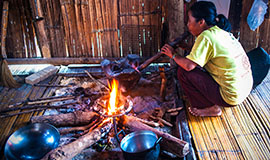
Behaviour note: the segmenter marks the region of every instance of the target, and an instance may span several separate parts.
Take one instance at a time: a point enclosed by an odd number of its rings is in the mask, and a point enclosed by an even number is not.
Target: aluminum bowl
[[[5,145],[5,157],[9,160],[16,160],[20,159],[27,160],[33,160],[40,159],[44,156],[50,151],[58,146],[60,138],[60,135],[57,129],[53,126],[49,124],[45,123],[35,123],[28,125],[21,128],[14,132],[8,139]]]
[[[162,137],[158,138],[156,134],[154,132],[147,130],[144,130],[140,131],[136,131],[129,134],[123,138],[120,144],[120,147],[123,152],[124,159],[127,160],[157,160],[159,156],[160,151],[160,147],[159,142],[161,141]]]

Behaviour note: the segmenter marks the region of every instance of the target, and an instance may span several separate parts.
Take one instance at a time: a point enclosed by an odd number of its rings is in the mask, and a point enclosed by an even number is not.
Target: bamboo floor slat
[[[52,96],[53,93],[55,88],[41,87],[33,87],[32,85],[24,84],[19,88],[15,89],[2,88],[1,92],[0,103],[0,109],[3,109],[7,107],[12,104],[26,100],[27,98],[31,99],[35,99],[43,97],[47,97]],[[7,139],[12,133],[21,127],[22,127],[28,123],[31,117],[37,115],[42,115],[44,111],[41,111],[37,112],[33,112],[20,115],[4,118],[0,118],[1,121],[0,126],[0,159],[5,159],[4,156],[4,146]],[[46,84],[50,84],[51,81],[53,85],[58,83],[62,77],[58,76],[57,76],[46,79],[42,83]],[[23,110],[17,110],[19,111],[14,111],[9,113],[17,113]]]
[[[254,89],[245,101],[233,108],[224,107],[222,116],[218,117],[195,117],[188,113],[188,117],[189,125],[195,146],[198,159],[203,159],[256,159],[254,160],[270,159],[270,84],[270,71],[269,73],[262,83]],[[186,107],[191,105],[187,102]]]

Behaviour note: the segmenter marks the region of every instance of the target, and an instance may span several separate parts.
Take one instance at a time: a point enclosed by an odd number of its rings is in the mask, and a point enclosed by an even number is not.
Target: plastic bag
[[[259,27],[264,20],[264,15],[265,15],[267,11],[267,7],[268,8],[266,3],[262,0],[255,0],[253,3],[253,4],[247,18],[247,22],[251,30],[255,31],[256,28]]]

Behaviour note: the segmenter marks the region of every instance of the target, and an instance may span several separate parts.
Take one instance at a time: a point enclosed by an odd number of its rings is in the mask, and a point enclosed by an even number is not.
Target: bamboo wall
[[[149,57],[155,54],[165,42],[176,37],[184,31],[185,23],[187,21],[185,12],[194,0],[189,3],[177,0],[9,0],[9,6],[8,29],[6,46],[8,58],[33,58],[41,56],[45,58],[56,57],[88,57],[92,58],[115,57],[122,57],[128,54],[137,54],[144,57]],[[246,19],[252,4],[254,0],[231,0],[231,5],[229,19],[233,26],[233,32],[235,36],[239,38],[246,51],[248,51],[258,46],[263,47],[269,54],[270,50],[269,42],[270,38],[269,34],[270,28],[269,24],[270,19],[266,18],[261,26],[255,31],[251,31],[247,24]],[[45,18],[42,20],[38,21],[37,16]],[[0,6],[2,10],[2,0]]]
[[[41,56],[46,58],[55,57],[120,57],[130,54],[137,54],[148,57],[156,53],[160,47],[162,11],[162,2],[167,2],[160,0],[71,0],[9,0],[10,4],[9,13],[9,18],[7,44],[7,52],[9,58],[24,58],[39,57],[36,53],[41,52]],[[45,18],[38,21],[37,16]]]

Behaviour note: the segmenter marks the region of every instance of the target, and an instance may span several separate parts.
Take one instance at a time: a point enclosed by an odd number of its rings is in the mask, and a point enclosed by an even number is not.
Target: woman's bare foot
[[[210,117],[215,116],[221,116],[222,112],[221,108],[219,107],[221,106],[216,105],[203,109],[201,109],[190,107],[188,109],[191,114],[195,116],[207,117],[212,116]]]

